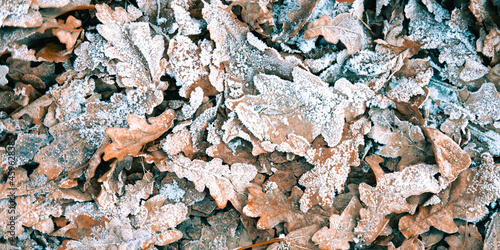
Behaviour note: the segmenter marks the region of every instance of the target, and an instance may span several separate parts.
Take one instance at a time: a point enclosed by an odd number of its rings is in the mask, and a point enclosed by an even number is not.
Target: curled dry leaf
[[[500,164],[495,164],[490,154],[484,154],[482,165],[476,168],[467,169],[461,172],[456,180],[444,190],[437,195],[440,199],[440,203],[427,207],[420,207],[419,211],[414,215],[407,215],[401,218],[399,223],[399,227],[402,233],[406,238],[426,232],[432,226],[447,233],[455,233],[459,229],[453,221],[457,217],[472,222],[481,220],[488,212],[486,205],[500,198],[500,186],[498,182],[500,171],[499,172]]]
[[[115,157],[119,160],[122,160],[127,154],[131,154],[133,156],[137,156],[144,145],[158,138],[169,129],[172,127],[175,114],[173,110],[167,110],[160,115],[161,116],[149,118],[148,120],[151,125],[141,118],[133,114],[129,114],[127,117],[127,121],[130,127],[129,129],[114,127],[107,128],[106,133],[114,142],[107,146],[103,150],[104,154],[103,159],[107,161]]]
[[[344,110],[346,97],[337,91],[329,90],[328,85],[312,74],[298,67],[293,70],[294,82],[283,80],[276,76],[260,74],[254,77],[254,83],[260,93],[259,95],[248,95],[236,100],[227,100],[226,104],[230,110],[234,110],[247,129],[261,141],[260,146],[269,152],[276,150],[287,152],[292,152],[299,155],[304,155],[313,139],[321,134],[331,147],[337,145],[342,136],[342,130],[344,123]]]
[[[354,230],[357,218],[359,216],[359,212],[362,206],[357,197],[354,196],[349,203],[349,204],[342,213],[341,215],[332,214],[330,218],[330,227],[324,227],[315,233],[312,239],[316,244],[318,244],[321,250],[347,249],[351,249],[350,248],[349,242],[353,241],[355,237],[354,234]]]
[[[345,45],[349,54],[354,54],[363,49],[367,49],[372,42],[371,37],[362,22],[349,13],[343,13],[332,19],[327,15],[324,15],[315,21],[307,25],[303,38],[314,38],[322,35],[325,39],[327,41],[336,45],[340,40]]]
[[[181,155],[176,155],[170,160],[165,161],[156,165],[160,171],[166,171],[175,172],[181,178],[185,178],[191,181],[195,184],[195,188],[201,193],[206,186],[210,190],[210,194],[215,200],[219,208],[225,208],[227,201],[231,201],[232,205],[240,211],[243,206],[241,200],[246,188],[257,173],[257,169],[253,165],[239,163],[233,164],[230,169],[228,165],[223,165],[222,160],[217,158],[207,162],[200,160],[191,160]]]
[[[376,155],[372,155],[365,158],[375,174],[377,181],[377,185],[375,188],[363,183],[359,185],[360,198],[366,204],[367,208],[363,208],[360,212],[361,218],[355,230],[356,233],[364,244],[371,244],[386,226],[389,221],[385,216],[394,213],[410,212],[413,208],[405,199],[411,196],[418,195],[427,192],[437,193],[440,189],[438,181],[433,177],[438,171],[438,167],[434,165],[428,165],[422,164],[405,167],[402,171],[386,174],[379,165],[384,160]]]

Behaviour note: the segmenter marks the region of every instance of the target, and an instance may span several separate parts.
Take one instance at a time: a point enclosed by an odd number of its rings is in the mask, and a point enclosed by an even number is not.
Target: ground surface
[[[499,0],[405,0],[401,1],[263,0],[238,0],[234,2],[183,0],[92,1],[2,0],[0,6],[0,150],[1,154],[0,213],[0,249],[241,249],[245,247],[261,249],[498,249],[500,226],[497,201],[500,196],[500,37]]]

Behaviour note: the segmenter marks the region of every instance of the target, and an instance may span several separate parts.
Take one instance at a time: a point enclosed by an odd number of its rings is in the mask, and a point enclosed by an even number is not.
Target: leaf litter
[[[499,249],[500,147],[500,42],[498,1],[474,0],[456,5],[434,0],[384,1],[287,0],[283,1],[251,0],[224,1],[175,0],[101,1],[87,0],[48,1],[8,0],[0,4],[0,209],[0,249],[192,249]]]

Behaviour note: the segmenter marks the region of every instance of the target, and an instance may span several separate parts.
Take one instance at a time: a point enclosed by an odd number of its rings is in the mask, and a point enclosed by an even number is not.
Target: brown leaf
[[[243,212],[246,216],[253,217],[260,217],[257,223],[257,229],[270,229],[282,222],[291,222],[297,220],[301,220],[303,217],[303,213],[293,206],[293,205],[279,189],[275,188],[270,189],[268,192],[262,192],[259,188],[249,187],[248,190],[249,192],[247,205],[243,208]]]
[[[316,204],[320,204],[323,208],[328,210],[332,206],[335,195],[344,191],[344,184],[350,171],[351,166],[358,166],[360,163],[358,156],[360,148],[364,143],[363,136],[370,130],[370,124],[364,117],[344,127],[345,132],[339,144],[334,147],[322,147],[314,143],[312,147],[307,152],[306,158],[309,163],[314,164],[315,168],[301,176],[299,183],[306,187],[304,194],[300,200],[302,211],[306,211]]]
[[[438,195],[440,202],[429,207],[420,207],[419,211],[414,215],[407,215],[401,218],[399,222],[399,227],[403,235],[408,238],[426,232],[432,226],[447,233],[454,233],[458,231],[458,228],[452,220],[456,218],[460,218],[470,222],[480,221],[489,211],[485,206],[500,197],[500,188],[496,183],[499,177],[499,170],[500,164],[494,164],[492,156],[484,153],[483,158],[482,165],[476,168],[467,169],[461,172],[457,179],[450,185],[446,189],[441,191]]]
[[[239,21],[236,16],[226,10],[227,6],[222,4],[220,0],[215,0],[203,7],[203,16],[207,24],[207,28],[210,32],[210,36],[216,45],[212,57],[214,66],[223,70],[226,74],[223,78],[227,85],[229,97],[234,98],[240,97],[244,94],[255,94],[255,89],[253,85],[253,77],[259,73],[267,73],[290,79],[293,68],[302,63],[296,58],[291,56],[284,58],[274,49],[268,47],[250,32],[246,24]]]
[[[333,91],[329,89],[327,84],[309,72],[296,67],[293,71],[294,82],[285,81],[275,76],[260,74],[254,77],[254,83],[260,93],[259,95],[248,95],[238,99],[225,101],[228,108],[235,111],[242,123],[261,141],[261,145],[266,151],[271,152],[275,150],[294,153],[300,155],[305,155],[310,143],[321,133],[330,146],[335,146],[341,140],[344,118],[345,96],[337,91]]]
[[[115,157],[121,161],[127,154],[131,154],[133,156],[137,156],[142,148],[145,144],[158,138],[169,129],[173,125],[173,121],[175,117],[175,114],[173,110],[167,110],[157,117],[153,117],[148,119],[151,125],[141,118],[133,114],[129,114],[127,117],[127,121],[131,129],[120,128],[114,127],[106,129],[106,134],[114,141],[103,149],[104,154],[103,159],[107,161]]]
[[[319,0],[294,0],[299,8],[297,9],[290,10],[286,15],[290,21],[285,21],[283,24],[283,29],[281,33],[275,40],[283,41],[284,42],[291,38],[296,36],[300,30],[304,25],[308,19]]]
[[[359,217],[359,212],[362,207],[361,203],[359,201],[357,197],[353,197],[341,215],[337,215],[335,214],[330,217],[330,228],[324,227],[314,234],[312,240],[317,244],[319,244],[320,249],[323,250],[346,249],[350,249],[349,242],[353,241],[355,237],[354,234],[354,230],[356,222],[357,217]]]
[[[476,115],[476,119],[472,121],[482,125],[484,125],[500,119],[500,93],[496,89],[494,84],[489,82],[485,82],[478,91],[471,93],[467,89],[461,90],[459,95],[460,99],[468,109]]]
[[[439,170],[441,174],[440,180],[440,184],[442,189],[446,187],[450,183],[455,180],[462,171],[468,168],[471,163],[471,159],[469,155],[464,151],[449,137],[440,132],[439,130],[430,128],[423,128],[424,132],[428,139],[430,139],[432,147]]]
[[[413,208],[405,199],[413,195],[419,195],[426,192],[431,192],[436,193],[440,190],[438,182],[433,176],[438,172],[437,166],[421,164],[406,167],[402,171],[386,174],[378,164],[383,161],[380,157],[373,155],[366,157],[366,159],[376,176],[377,180],[377,185],[375,188],[363,183],[359,185],[360,198],[368,207],[360,210],[361,218],[355,230],[356,234],[358,234],[364,244],[371,244],[382,231],[389,221],[385,216],[394,213],[410,212]]]
[[[223,165],[221,159],[216,158],[208,162],[200,160],[191,160],[181,155],[177,155],[166,161],[156,165],[160,171],[166,171],[175,172],[181,178],[186,178],[194,183],[196,190],[202,193],[206,186],[210,190],[210,194],[216,201],[219,208],[224,208],[229,200],[235,208],[239,210],[243,207],[242,202],[243,197],[241,197],[249,183],[254,178],[257,173],[257,169],[251,165],[239,163],[233,164],[230,169],[228,165]]]
[[[319,230],[320,226],[316,224],[313,224],[293,231],[288,234],[283,238],[280,238],[282,241],[278,243],[275,243],[268,247],[267,250],[278,250],[282,249],[297,250],[308,249],[315,250],[319,248],[311,241],[312,236]]]
[[[468,224],[468,222],[465,226],[461,225],[458,230],[458,234],[451,235],[446,237],[445,240],[448,244],[450,246],[449,250],[472,249],[483,249],[483,239],[477,228],[474,224]]]
[[[485,231],[484,249],[498,250],[500,246],[500,218],[499,213],[496,213],[491,220],[487,226],[486,233]]]
[[[420,127],[406,121],[400,121],[391,110],[387,110],[381,111],[371,110],[371,118],[374,123],[371,130],[367,135],[380,143],[386,144],[380,151],[380,156],[393,157],[402,157],[398,164],[399,167],[411,165],[423,162],[429,157],[428,152],[430,151],[429,146]]]
[[[324,36],[325,40],[336,45],[340,41],[345,45],[349,54],[354,54],[363,49],[367,49],[371,42],[371,37],[364,26],[361,21],[356,19],[349,13],[343,13],[332,19],[326,14],[315,21],[307,25],[303,38],[314,38],[321,35]]]
[[[242,7],[241,14],[242,20],[250,25],[253,29],[261,34],[265,35],[269,35],[270,29],[274,25],[273,12],[271,4],[269,3],[265,6],[260,2],[252,0],[236,0],[231,3],[228,7],[229,11],[235,4]]]

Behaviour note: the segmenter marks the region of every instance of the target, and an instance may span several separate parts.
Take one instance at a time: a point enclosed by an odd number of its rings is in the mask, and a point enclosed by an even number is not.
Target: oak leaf
[[[292,202],[277,188],[273,188],[264,193],[260,188],[253,187],[248,187],[249,192],[247,205],[243,209],[243,214],[250,217],[260,217],[256,225],[258,229],[270,229],[282,222],[292,222],[296,220],[301,220],[303,217],[303,213],[293,206]]]
[[[133,156],[137,156],[142,148],[145,144],[156,139],[172,127],[175,114],[173,110],[167,110],[157,117],[153,117],[148,119],[151,125],[141,118],[133,114],[129,114],[127,117],[127,121],[130,127],[129,129],[114,127],[107,128],[106,133],[114,142],[104,148],[104,154],[103,159],[107,161],[108,160],[115,157],[121,160],[129,153]]]
[[[291,250],[314,249],[318,249],[315,245],[311,240],[313,234],[317,232],[320,227],[321,226],[317,224],[313,224],[290,232],[284,238],[280,238],[282,242],[271,244],[266,250],[274,250],[287,249]]]
[[[165,72],[167,60],[162,58],[165,45],[161,36],[159,35],[152,36],[148,22],[134,22],[142,15],[141,11],[130,5],[126,11],[122,8],[118,7],[114,11],[108,6],[104,4],[96,5],[97,12],[96,17],[103,23],[97,26],[98,32],[112,45],[104,50],[106,56],[112,59],[116,59],[114,66],[116,72],[118,84],[123,87],[134,87],[138,89],[130,92],[147,107],[147,113],[151,113],[154,107],[163,101],[163,94],[162,90],[166,89],[166,84],[159,79]]]
[[[254,83],[260,93],[259,95],[247,95],[238,99],[226,101],[226,106],[237,114],[238,118],[253,135],[262,141],[261,145],[266,151],[271,152],[275,150],[290,152],[300,155],[304,155],[313,139],[321,134],[330,146],[335,146],[341,139],[344,120],[344,110],[346,97],[338,91],[329,89],[327,84],[323,82],[317,77],[306,71],[295,67],[293,71],[294,83],[283,80],[276,76],[260,74],[254,77]]]
[[[500,93],[496,89],[494,84],[489,82],[485,82],[478,91],[471,93],[465,89],[461,91],[459,96],[461,101],[464,102],[464,106],[468,108],[477,117],[472,121],[481,125],[485,125],[495,121],[500,120]]]
[[[351,166],[358,166],[360,163],[358,155],[361,146],[365,144],[363,136],[370,130],[370,123],[364,117],[344,127],[345,132],[339,144],[333,147],[322,147],[314,142],[311,148],[307,151],[306,156],[307,161],[315,166],[313,169],[301,176],[299,183],[307,188],[300,200],[300,207],[302,211],[306,211],[316,204],[320,204],[323,208],[327,209],[331,208],[335,194],[344,192],[344,184],[350,171]]]
[[[222,160],[217,157],[209,162],[199,160],[191,160],[181,155],[177,155],[168,160],[156,165],[160,171],[165,171],[174,172],[181,178],[186,178],[194,183],[197,191],[202,192],[206,186],[210,191],[211,196],[215,199],[219,208],[225,208],[227,201],[231,201],[232,205],[239,210],[243,207],[241,199],[244,192],[250,181],[254,178],[257,173],[257,169],[253,165],[239,163],[233,164],[230,169],[228,165],[223,165]]]
[[[431,151],[423,133],[420,127],[406,121],[402,121],[396,116],[392,110],[377,110],[374,109],[370,110],[371,118],[374,123],[371,130],[368,134],[368,136],[385,145],[380,151],[380,156],[393,157],[402,157],[397,166],[407,166],[418,163],[425,162],[428,157],[428,152]]]
[[[267,45],[257,47],[249,42],[249,37],[255,38],[253,34],[249,32],[247,25],[239,21],[234,14],[226,11],[227,6],[222,4],[220,0],[214,0],[210,4],[206,4],[203,9],[203,16],[207,24],[207,28],[210,32],[210,36],[216,45],[212,55],[213,65],[224,70],[224,82],[229,90],[229,96],[232,98],[238,98],[245,94],[255,94],[255,88],[253,85],[253,78],[256,74],[263,73],[274,74],[289,79],[294,67],[301,64],[300,60],[291,56],[284,58],[274,49],[266,46]]]
[[[290,4],[290,8],[286,8],[287,13],[279,13],[287,17],[282,19],[284,19],[282,30],[280,34],[272,40],[286,41],[291,38],[296,36],[300,30],[306,23],[314,8],[319,1],[320,0],[293,0],[297,3]]]
[[[454,233],[458,231],[458,228],[452,219],[460,218],[470,222],[480,221],[488,212],[486,205],[496,200],[500,197],[500,187],[498,183],[500,164],[495,164],[490,154],[483,154],[482,165],[476,168],[467,169],[461,172],[456,180],[444,190],[440,191],[438,195],[440,202],[429,207],[420,207],[419,211],[414,215],[407,215],[401,218],[399,223],[399,227],[402,233],[406,238],[426,232],[432,226],[447,233]]]
[[[433,176],[438,172],[438,167],[434,165],[428,165],[422,164],[405,167],[402,171],[386,174],[379,165],[384,160],[376,155],[372,155],[365,158],[375,174],[377,181],[377,185],[375,188],[363,183],[359,185],[360,199],[368,206],[360,211],[361,218],[355,230],[356,234],[358,234],[364,244],[371,244],[382,231],[389,221],[385,216],[394,213],[411,212],[412,206],[407,202],[406,198],[415,195],[419,195],[426,192],[438,193],[440,189],[438,182]]]
[[[450,246],[449,250],[472,249],[483,249],[483,237],[479,232],[477,227],[473,224],[467,224],[465,225],[460,225],[457,234],[451,235],[446,237],[445,240],[448,244]]]
[[[441,172],[440,183],[442,190],[450,183],[455,180],[462,171],[468,168],[471,162],[470,156],[464,151],[449,137],[440,132],[439,130],[430,128],[423,128],[425,135],[430,139],[432,147],[438,167],[440,174]]]
[[[315,233],[312,239],[316,244],[318,244],[321,250],[347,249],[351,249],[350,248],[349,242],[353,241],[355,237],[354,234],[354,230],[357,218],[359,216],[359,212],[362,206],[357,197],[354,196],[349,203],[349,204],[342,213],[341,215],[332,214],[330,218],[330,224],[329,228],[325,226]]]
[[[354,54],[363,49],[367,49],[371,41],[371,37],[360,20],[356,19],[351,13],[343,13],[332,19],[327,15],[324,15],[315,21],[307,25],[303,38],[314,38],[321,35],[324,36],[325,40],[336,45],[340,40],[345,45],[349,54]]]

